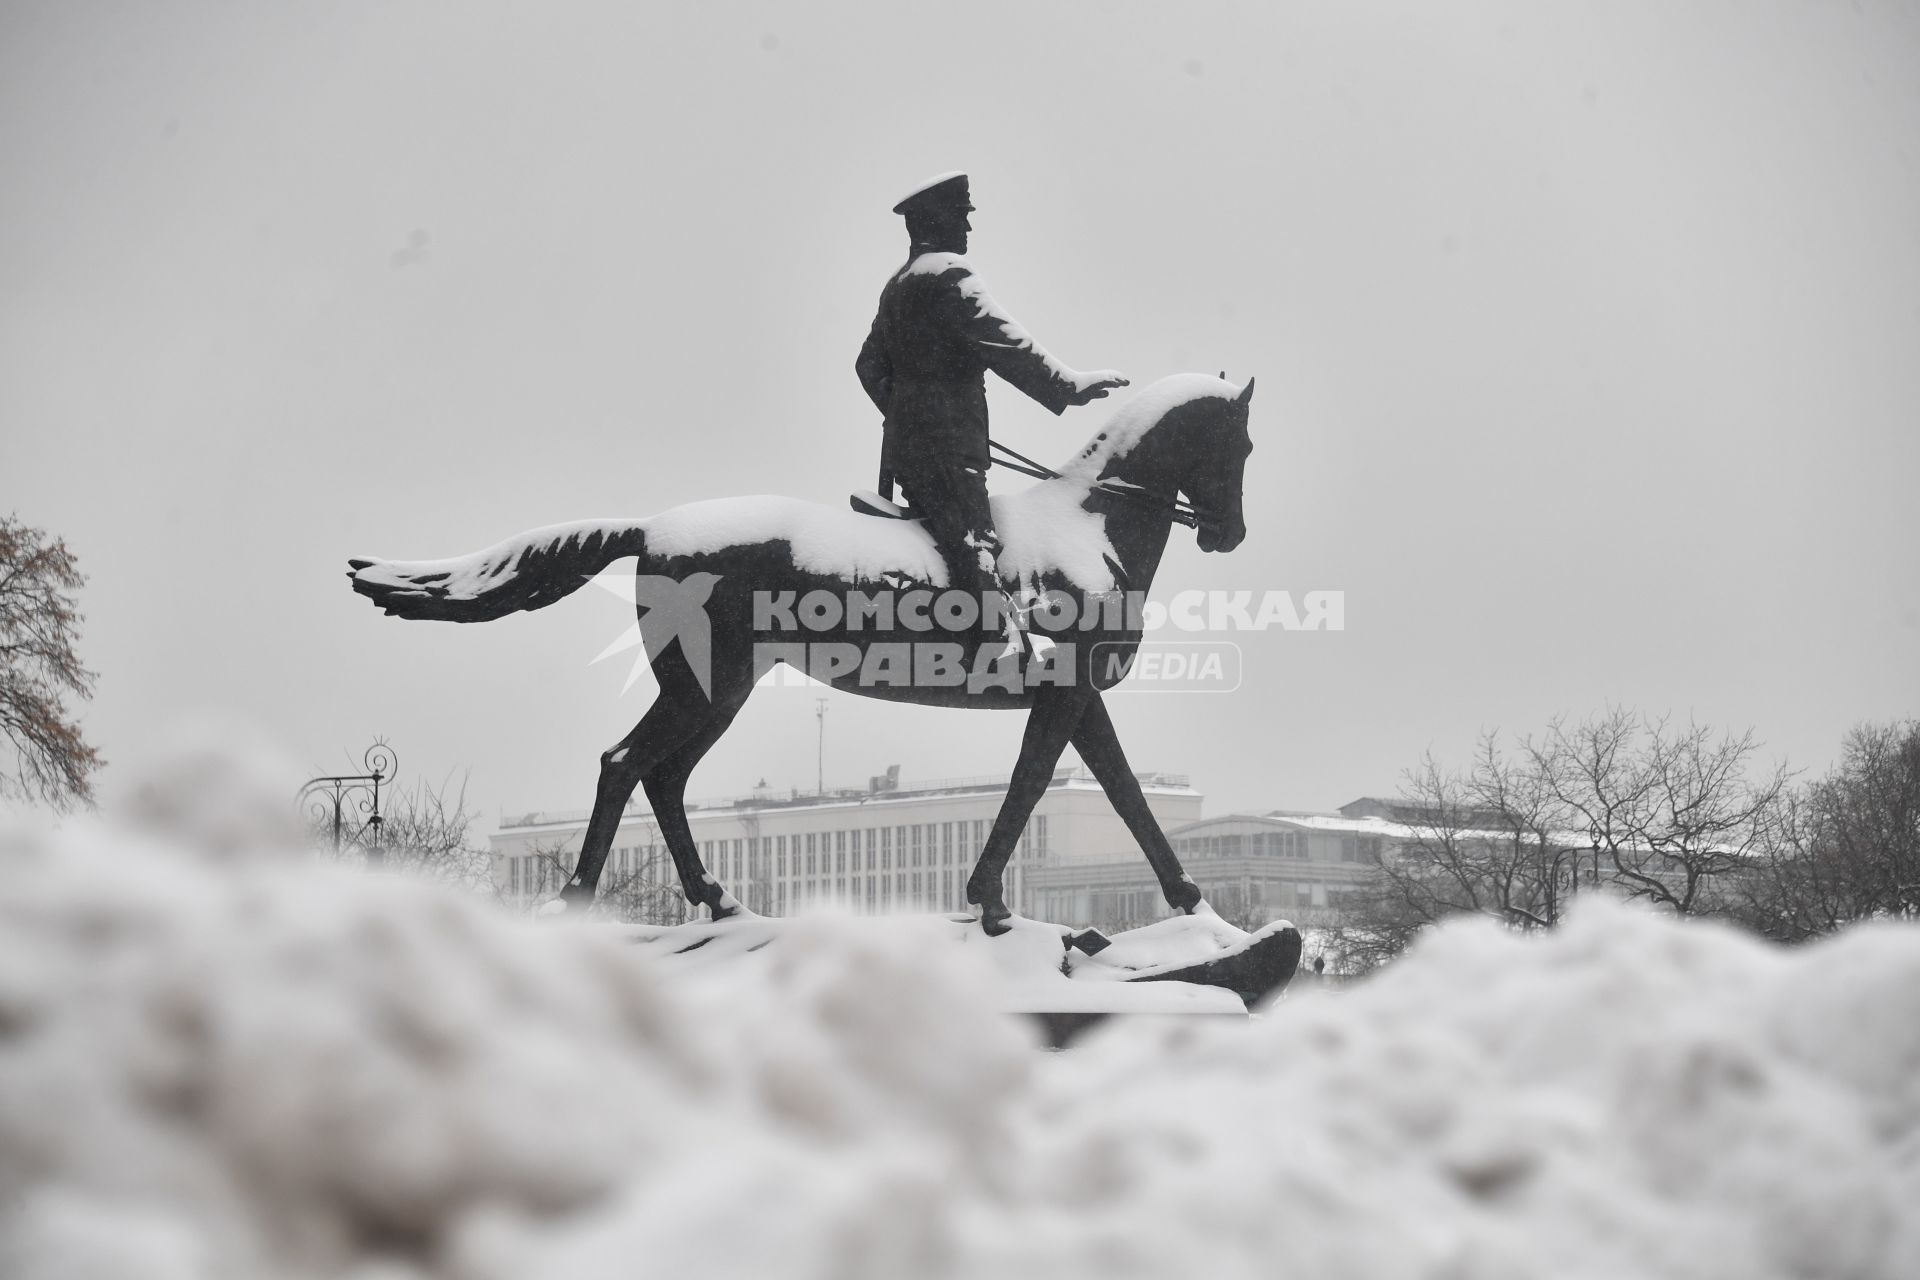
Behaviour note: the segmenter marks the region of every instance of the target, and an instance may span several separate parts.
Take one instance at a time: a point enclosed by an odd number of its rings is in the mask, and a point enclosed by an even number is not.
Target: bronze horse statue
[[[1002,873],[1068,742],[1090,768],[1147,857],[1170,906],[1191,914],[1205,903],[1154,819],[1121,747],[1101,694],[1122,678],[1141,639],[1139,610],[1111,605],[1145,598],[1175,520],[1194,525],[1202,551],[1231,551],[1245,538],[1242,492],[1252,385],[1185,373],[1145,387],[1062,469],[1022,493],[993,498],[1004,585],[1022,599],[1051,602],[1034,619],[1066,616],[1071,622],[1024,656],[1003,657],[984,680],[978,662],[964,680],[933,679],[918,658],[943,642],[975,638],[970,621],[923,608],[947,574],[931,538],[918,523],[782,498],[735,498],[693,503],[642,519],[586,521],[531,531],[481,552],[438,562],[351,559],[352,588],[399,617],[479,622],[550,605],[622,557],[639,557],[639,620],[660,693],[631,733],[602,755],[596,798],[575,872],[561,894],[569,906],[589,905],[634,786],[643,785],[688,899],[723,920],[744,908],[703,866],[685,817],[685,791],[692,771],[736,717],[771,662],[801,665],[820,653],[834,656],[808,673],[850,693],[930,705],[1029,710],[1014,776],[966,888],[990,934],[1007,927]],[[872,662],[888,644],[903,651],[909,678],[877,679]],[[863,611],[883,590],[897,593],[900,610]]]

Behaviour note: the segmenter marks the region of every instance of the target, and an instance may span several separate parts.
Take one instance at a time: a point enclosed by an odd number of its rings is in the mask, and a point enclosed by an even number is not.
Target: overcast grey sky
[[[143,755],[183,710],[221,707],[264,719],[298,758],[333,766],[384,732],[414,777],[466,768],[487,811],[588,805],[597,756],[645,710],[622,661],[587,665],[631,616],[600,591],[485,627],[387,620],[347,589],[347,555],[450,556],[556,520],[649,513],[689,499],[771,491],[833,502],[871,481],[879,434],[851,364],[905,238],[888,205],[927,172],[969,169],[977,206],[972,258],[1003,304],[1067,363],[1150,378],[1187,369],[1257,377],[1244,546],[1203,557],[1180,530],[1157,586],[1346,591],[1346,632],[1249,636],[1240,695],[1112,698],[1136,767],[1190,771],[1210,808],[1324,807],[1386,788],[1428,747],[1459,758],[1483,725],[1523,730],[1612,701],[1755,728],[1775,752],[1823,768],[1850,722],[1920,713],[1920,18],[1912,4],[635,5],[14,4],[0,10],[0,506],[65,536],[87,570],[85,657],[101,674],[87,733],[122,765]],[[1020,720],[833,698],[827,726],[829,780],[1002,772],[1013,763]],[[813,692],[761,693],[694,779],[696,795],[813,781]],[[996,386],[995,434],[1028,454],[1058,460],[1099,427],[1104,405],[1055,417]]]

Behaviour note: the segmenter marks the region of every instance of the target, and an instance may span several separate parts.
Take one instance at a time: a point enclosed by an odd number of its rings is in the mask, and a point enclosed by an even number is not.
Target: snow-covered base
[[[1229,990],[1179,981],[1130,982],[1126,979],[1206,961],[1246,943],[1251,936],[1214,917],[1184,917],[1116,935],[1110,946],[1092,958],[1065,946],[1067,927],[1013,916],[1008,933],[989,938],[968,914],[867,917],[823,914],[790,918],[748,917],[667,927],[613,926],[611,930],[635,945],[638,957],[674,982],[701,974],[723,985],[764,981],[767,968],[783,962],[782,947],[799,934],[807,947],[820,946],[820,933],[867,934],[877,946],[946,952],[945,960],[975,975],[996,1006],[1008,1013],[1198,1014],[1245,1015],[1244,1003]]]
[[[1920,934],[1882,926],[1796,953],[1598,903],[1540,942],[1476,924],[1444,929],[1380,979],[1333,997],[1293,994],[1259,1019],[1118,1020],[1065,1055],[1044,1055],[963,945],[931,948],[906,931],[796,927],[756,966],[715,966],[673,982],[601,927],[520,922],[426,886],[236,860],[219,867],[142,849],[136,839],[75,824],[63,837],[0,838],[0,1274],[12,1280],[350,1275],[359,1279],[612,1280],[631,1277],[1298,1276],[1337,1280],[1824,1276],[1892,1280],[1920,1274]]]

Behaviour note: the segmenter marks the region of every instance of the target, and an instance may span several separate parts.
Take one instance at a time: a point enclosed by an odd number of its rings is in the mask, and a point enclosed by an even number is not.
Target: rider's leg
[[[979,618],[969,649],[988,643],[1003,645],[1018,638],[1021,622],[1017,606],[1001,588],[996,562],[1001,545],[993,524],[984,470],[962,455],[936,454],[912,459],[901,478],[915,509],[922,515],[948,568],[949,588],[969,592]]]

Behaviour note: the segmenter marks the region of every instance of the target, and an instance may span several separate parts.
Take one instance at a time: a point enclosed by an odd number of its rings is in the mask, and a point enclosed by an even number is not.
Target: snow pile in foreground
[[[829,1277],[972,1276],[1652,1277],[1910,1277],[1920,1268],[1920,931],[1870,928],[1804,953],[1780,953],[1727,933],[1595,905],[1555,938],[1528,943],[1476,925],[1445,930],[1385,977],[1336,997],[1296,996],[1255,1024],[1198,1020],[1121,1028],[1051,1056],[995,1008],[991,976],[906,931],[844,921],[801,925],[750,980],[665,984],[608,930],[517,921],[427,886],[251,860],[199,862],[99,829],[0,843],[0,1274],[16,1280],[327,1275],[582,1280],[640,1275]]]

